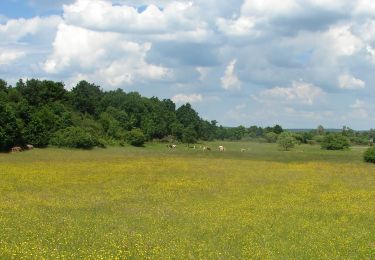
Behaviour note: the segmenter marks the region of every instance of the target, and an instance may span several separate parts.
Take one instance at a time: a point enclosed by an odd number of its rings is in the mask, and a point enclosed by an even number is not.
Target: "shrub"
[[[51,144],[60,147],[79,148],[86,149],[90,149],[96,146],[102,146],[98,139],[92,135],[88,133],[81,128],[77,127],[70,127],[63,129],[56,132],[51,140]]]
[[[280,148],[284,149],[286,151],[294,147],[297,141],[293,135],[292,133],[286,132],[282,132],[279,136],[277,142]]]
[[[270,132],[266,133],[264,137],[265,137],[266,141],[269,143],[274,143],[276,142],[278,138],[278,134],[277,134],[273,132]]]
[[[127,143],[133,146],[137,146],[138,147],[143,146],[146,140],[146,138],[143,132],[139,129],[133,129],[127,133],[125,138],[126,138]]]
[[[315,135],[317,136],[313,136],[312,140],[314,143],[318,143],[321,144],[324,140],[325,136],[321,135]]]
[[[350,146],[350,142],[348,138],[339,133],[330,133],[332,134],[327,134],[324,138],[321,144],[322,149],[331,150],[341,150],[348,149]]]
[[[370,147],[372,148],[367,149],[364,154],[364,158],[365,162],[374,163],[375,163],[375,147]]]

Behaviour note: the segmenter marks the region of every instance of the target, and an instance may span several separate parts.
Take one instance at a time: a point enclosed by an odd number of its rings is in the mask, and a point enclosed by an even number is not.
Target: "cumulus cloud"
[[[223,33],[229,36],[243,36],[253,34],[260,33],[254,30],[253,30],[255,26],[255,19],[252,17],[241,17],[238,19],[233,20],[229,20],[222,18],[218,18],[216,22],[216,24],[219,30]]]
[[[349,124],[335,114],[342,109],[342,114],[353,113],[354,108],[347,105],[349,101],[375,99],[375,78],[371,75],[375,65],[375,6],[372,0],[284,0],[197,0],[193,1],[185,0],[59,0],[55,1],[27,0],[34,10],[38,10],[41,16],[15,19],[0,16],[0,74],[9,81],[19,77],[39,77],[66,81],[70,85],[81,79],[92,81],[106,88],[125,88],[163,97],[170,97],[177,93],[201,93],[176,95],[176,100],[193,100],[208,119],[223,115],[222,124],[247,123],[259,112],[256,124],[263,122],[262,115],[267,110],[269,122],[280,119],[279,123],[297,124],[299,118],[301,123],[322,120],[324,125],[325,111],[333,111],[338,124]],[[63,4],[60,15],[50,15],[49,11],[43,14],[43,10],[56,10]],[[223,101],[219,104],[213,103],[208,108],[207,101],[210,96]],[[236,109],[237,104],[247,104],[246,109]],[[259,102],[247,102],[250,95]],[[368,100],[365,110],[371,113]],[[233,116],[224,116],[231,110]],[[290,116],[281,117],[281,112]],[[245,112],[260,109],[253,113]],[[357,124],[369,125],[365,122]]]
[[[371,0],[358,0],[354,10],[354,13],[360,15],[375,15],[375,2]]]
[[[29,35],[39,35],[43,37],[47,36],[44,34],[54,32],[61,20],[60,16],[49,16],[47,17],[36,17],[28,19],[21,18],[19,19],[13,19],[9,20],[4,24],[0,24],[0,37],[2,40],[1,44],[10,43],[14,43]]]
[[[64,19],[66,23],[73,25],[95,30],[125,33],[133,33],[142,34],[144,38],[151,35],[154,39],[169,40],[181,40],[185,40],[189,39],[193,41],[204,39],[208,36],[207,25],[203,20],[198,19],[197,12],[192,2],[185,2],[171,1],[164,5],[162,9],[154,4],[147,5],[141,13],[136,7],[127,5],[114,5],[110,1],[100,0],[78,0],[73,4],[64,6]]]
[[[255,97],[256,99],[266,101],[274,101],[284,103],[292,103],[310,105],[314,104],[314,102],[324,97],[325,95],[324,91],[320,88],[312,84],[301,81],[293,81],[291,86],[287,87],[276,87],[262,91],[258,97]]]
[[[184,103],[193,103],[202,102],[203,100],[203,96],[200,94],[177,94],[173,96],[172,99],[174,102],[179,104]]]
[[[337,55],[342,56],[349,56],[354,54],[360,50],[364,47],[362,40],[351,31],[351,26],[347,24],[343,25],[332,26],[325,34],[325,38],[326,36],[332,43],[331,47],[333,52]]]
[[[235,66],[237,61],[234,59],[227,65],[224,76],[221,79],[222,87],[226,90],[237,90],[241,89],[241,83],[237,76],[235,72]]]
[[[11,63],[20,58],[24,56],[26,54],[22,51],[9,49],[4,49],[0,48],[0,65],[3,65]]]
[[[148,51],[151,49],[151,43],[138,44],[138,43],[129,41],[120,34],[109,32],[101,32],[93,31],[79,27],[68,25],[62,23],[59,27],[57,35],[53,45],[54,51],[44,64],[44,70],[48,73],[54,74],[63,72],[67,70],[71,71],[73,69],[81,72],[91,78],[96,79],[114,86],[118,86],[122,84],[131,84],[135,81],[140,80],[157,80],[167,76],[168,69],[155,65],[147,63],[145,59]]]
[[[358,79],[351,75],[347,74],[342,74],[344,75],[340,75],[338,80],[339,82],[339,87],[343,89],[360,89],[365,88],[365,82],[359,79]]]

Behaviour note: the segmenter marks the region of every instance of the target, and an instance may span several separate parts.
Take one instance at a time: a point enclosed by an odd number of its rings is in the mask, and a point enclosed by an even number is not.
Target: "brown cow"
[[[22,148],[20,147],[12,147],[11,150],[12,153],[17,152],[21,152],[22,150]]]
[[[209,147],[204,146],[203,149],[203,151],[211,151],[211,148]]]

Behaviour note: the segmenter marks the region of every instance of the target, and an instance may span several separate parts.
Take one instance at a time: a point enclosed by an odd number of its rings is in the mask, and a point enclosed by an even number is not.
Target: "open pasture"
[[[71,258],[96,258],[205,259],[341,259],[346,258],[375,259],[375,165],[362,163],[363,148],[354,148],[350,151],[339,152],[323,151],[316,146],[299,146],[291,152],[280,152],[274,144],[235,143],[209,143],[214,151],[208,152],[180,146],[172,150],[161,144],[151,144],[144,148],[119,148],[97,149],[91,151],[52,149],[37,150],[14,154],[0,154],[0,258]],[[221,154],[216,147],[221,144],[225,145],[226,151]]]

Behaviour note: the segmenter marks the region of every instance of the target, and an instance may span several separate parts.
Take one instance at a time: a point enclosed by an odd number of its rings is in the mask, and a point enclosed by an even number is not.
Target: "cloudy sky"
[[[277,123],[288,128],[314,128],[318,125],[337,128],[347,125],[355,129],[375,128],[375,0],[196,0],[192,1],[138,0],[0,0],[0,77],[13,84],[20,78],[36,78],[63,81],[69,89],[80,80],[84,79],[100,85],[107,90],[121,88],[127,91],[139,91],[142,95],[173,99],[178,104],[190,101],[204,119],[217,119],[223,125],[273,125]]]

